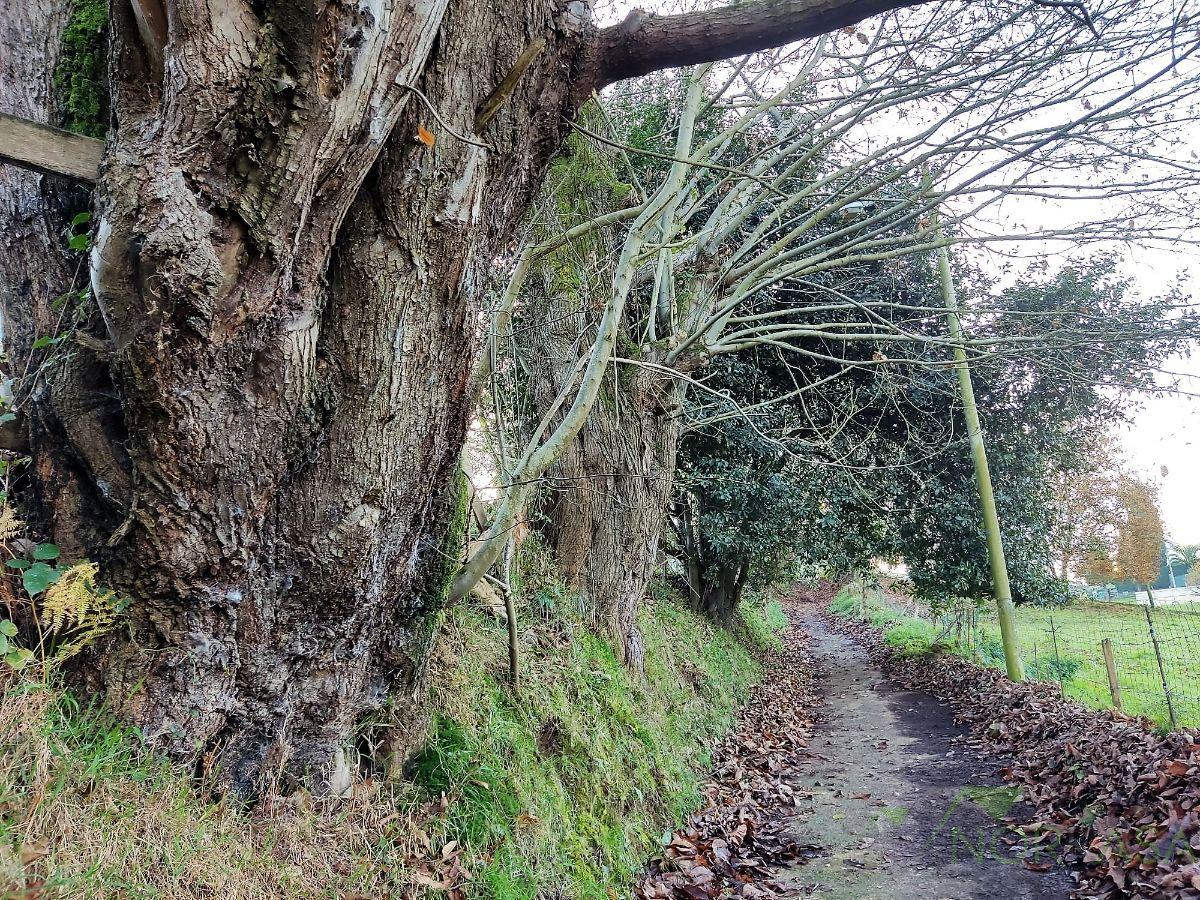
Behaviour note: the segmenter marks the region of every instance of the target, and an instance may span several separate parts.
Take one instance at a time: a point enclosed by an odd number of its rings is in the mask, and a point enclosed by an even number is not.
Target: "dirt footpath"
[[[1025,900],[1068,897],[1073,883],[1069,876],[1040,856],[1026,860],[1004,841],[1006,817],[1020,818],[1022,807],[1015,790],[992,774],[999,764],[967,749],[947,707],[927,695],[895,689],[852,640],[828,630],[814,611],[797,617],[812,639],[810,651],[819,672],[815,682],[825,699],[824,713],[809,744],[810,758],[799,781],[792,781],[802,799],[792,828],[798,841],[823,850],[793,867],[786,879],[794,894],[841,900]]]

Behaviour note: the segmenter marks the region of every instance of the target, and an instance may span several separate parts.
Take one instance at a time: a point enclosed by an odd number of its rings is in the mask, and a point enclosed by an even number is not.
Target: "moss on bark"
[[[108,0],[73,0],[69,19],[63,31],[62,50],[54,75],[55,98],[64,128],[99,139],[105,135],[109,96],[106,71],[106,59],[108,36]]]

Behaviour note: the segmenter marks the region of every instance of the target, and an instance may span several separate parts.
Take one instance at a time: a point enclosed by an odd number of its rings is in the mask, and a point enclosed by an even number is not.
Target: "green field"
[[[1100,709],[1113,707],[1101,643],[1107,637],[1111,642],[1124,712],[1148,717],[1166,727],[1171,722],[1145,608],[1129,602],[1078,602],[1064,608],[1018,606],[1017,615],[1020,650],[1030,678],[1059,683],[1065,695]],[[1200,727],[1200,603],[1157,607],[1151,614],[1179,727]],[[877,619],[883,619],[893,643],[931,641],[941,636],[954,650],[991,666],[1003,667],[998,625],[989,605],[978,607],[973,640],[949,613],[935,619],[918,616],[919,625],[911,622],[912,603],[905,606],[890,597],[867,602]],[[842,606],[855,601],[862,604],[861,593],[847,591]]]

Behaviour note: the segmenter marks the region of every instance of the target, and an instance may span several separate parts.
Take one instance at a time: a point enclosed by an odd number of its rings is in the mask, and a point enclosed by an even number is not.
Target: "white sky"
[[[1196,464],[1200,448],[1200,401],[1195,398],[1171,397],[1150,399],[1133,427],[1122,431],[1121,442],[1131,465],[1144,473],[1153,476],[1160,486],[1164,523],[1169,539],[1179,543],[1200,543],[1200,471]],[[1200,371],[1194,358],[1191,363],[1192,371]],[[1161,476],[1161,467],[1166,467],[1167,475]]]
[[[1200,397],[1190,396],[1200,393],[1200,356],[1195,353],[1189,358],[1172,358],[1164,368],[1181,375],[1177,380],[1179,393],[1144,399],[1143,408],[1135,414],[1133,425],[1120,431],[1120,441],[1131,466],[1154,480],[1160,486],[1161,506],[1168,538],[1178,543],[1200,543],[1200,467],[1196,464],[1200,453]],[[1191,298],[1187,302],[1200,304],[1200,261],[1195,252],[1159,250],[1127,265],[1127,272],[1149,289],[1168,283],[1179,273]]]

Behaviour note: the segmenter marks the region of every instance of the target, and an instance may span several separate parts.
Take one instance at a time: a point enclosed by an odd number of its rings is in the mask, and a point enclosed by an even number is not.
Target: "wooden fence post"
[[[1111,640],[1105,637],[1101,643],[1112,702],[1117,711],[1123,712],[1123,708],[1119,682],[1117,674]]]

